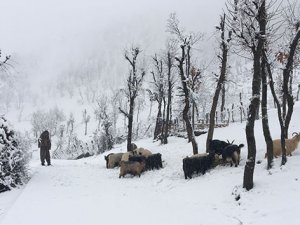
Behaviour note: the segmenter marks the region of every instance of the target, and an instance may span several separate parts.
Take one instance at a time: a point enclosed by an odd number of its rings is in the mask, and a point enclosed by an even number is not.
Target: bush
[[[83,141],[79,139],[75,133],[70,133],[65,136],[66,137],[61,136],[56,144],[56,148],[53,152],[52,157],[55,159],[76,159],[80,156],[85,155],[88,153],[89,156],[102,153],[113,148],[113,139],[112,135],[108,135],[103,131],[96,130],[93,135],[92,139],[88,141]]]
[[[113,148],[114,143],[114,139],[110,132],[103,130],[102,131],[96,130],[94,133],[93,139],[92,144],[93,142],[93,146],[96,151],[96,154],[99,154],[104,152]]]
[[[31,122],[35,136],[38,137],[43,131],[48,130],[52,136],[56,135],[56,134],[59,129],[60,124],[66,119],[64,114],[63,111],[55,107],[47,112],[39,111],[34,112],[32,115]]]
[[[28,176],[28,168],[27,168],[29,160],[29,155],[28,151],[30,147],[31,143],[30,143],[29,139],[25,139],[20,133],[15,134],[12,130],[10,130],[6,120],[4,117],[0,117],[0,192],[6,191],[23,184],[27,180]]]

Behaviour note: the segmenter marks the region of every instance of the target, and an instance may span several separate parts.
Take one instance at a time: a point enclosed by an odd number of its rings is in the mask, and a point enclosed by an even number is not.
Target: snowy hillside
[[[211,225],[215,224],[230,225],[254,224],[265,225],[300,224],[297,210],[300,205],[300,144],[285,163],[280,157],[274,159],[272,169],[267,170],[266,145],[261,120],[255,120],[256,117],[268,118],[271,138],[277,140],[281,136],[276,107],[282,107],[282,118],[289,132],[286,136],[300,135],[300,47],[300,1],[196,0],[87,0],[10,0],[1,2],[0,27],[0,225]],[[211,145],[209,149],[222,154],[223,163],[218,161],[213,154],[191,157],[195,153],[205,153],[207,140],[224,140],[237,145],[218,149]],[[112,162],[110,154],[123,153],[136,148],[146,148],[144,157],[136,156],[139,150],[134,150],[133,162]],[[186,170],[199,171],[199,167],[214,167],[203,174],[190,174]],[[242,158],[236,168],[224,164],[229,155],[236,163]],[[124,166],[141,177],[128,175],[122,178]],[[149,170],[150,164],[159,164],[160,170]],[[106,169],[107,165],[121,165],[121,168]],[[256,141],[253,140],[253,127]],[[256,143],[256,156],[253,152]],[[249,157],[247,139],[249,143]]]
[[[300,179],[299,175],[300,165],[300,148],[298,148],[292,157],[288,157],[288,163],[280,168],[280,159],[275,159],[274,168],[269,171],[266,170],[266,161],[263,157],[265,152],[264,138],[262,134],[261,121],[257,121],[256,126],[257,150],[257,160],[262,160],[262,164],[256,164],[254,180],[255,188],[248,192],[241,188],[247,148],[243,148],[240,167],[219,166],[202,176],[197,176],[190,180],[184,180],[182,168],[182,159],[186,156],[192,154],[192,147],[184,139],[171,137],[168,145],[162,146],[150,139],[141,140],[136,142],[137,145],[162,154],[164,169],[145,172],[140,178],[128,176],[119,180],[119,169],[105,169],[104,156],[111,152],[125,152],[125,143],[102,155],[77,161],[55,160],[52,167],[40,167],[37,156],[32,163],[32,178],[26,186],[20,189],[0,194],[0,225],[33,225],[41,223],[45,225],[56,224],[88,225],[101,224],[142,224],[146,225],[161,224],[183,225],[188,224],[226,224],[230,225],[239,224],[298,224],[298,217],[297,210],[300,200]],[[235,123],[226,128],[220,128],[215,131],[215,138],[233,140],[237,143],[245,143],[245,124]],[[270,110],[270,127],[273,138],[278,138],[280,134],[275,110]],[[295,106],[295,111],[289,132],[299,131],[300,124],[299,120],[300,106],[299,101]],[[204,151],[206,134],[197,138],[200,150]]]

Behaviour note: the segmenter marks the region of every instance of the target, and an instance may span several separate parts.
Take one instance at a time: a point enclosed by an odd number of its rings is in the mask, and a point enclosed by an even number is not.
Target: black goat
[[[222,151],[222,158],[224,163],[225,161],[230,162],[231,167],[234,163],[236,168],[239,164],[240,160],[240,156],[241,148],[244,147],[244,144],[237,145],[233,144],[235,145],[229,145],[225,147]]]
[[[190,157],[187,157],[183,159],[183,168],[185,179],[189,178],[191,179],[193,174],[195,173],[197,174],[201,172],[203,174],[205,174],[207,170],[213,167],[215,157],[216,156],[212,153],[208,154],[201,154]]]
[[[143,163],[141,162],[146,162],[146,157],[145,156],[137,155],[129,155],[129,157],[128,161],[136,162]]]
[[[148,170],[159,169],[163,167],[162,164],[162,158],[160,153],[156,153],[156,154],[149,155],[146,159],[146,170]]]
[[[137,162],[141,163],[144,162],[146,163],[145,170],[149,170],[158,169],[162,168],[162,161],[161,154],[159,153],[155,154],[152,154],[147,157],[139,155],[130,155],[129,157],[129,161],[133,162]]]
[[[224,148],[232,144],[234,142],[230,143],[227,139],[227,142],[220,140],[214,139],[216,140],[210,140],[209,148],[210,152],[220,155],[222,155],[222,152]]]

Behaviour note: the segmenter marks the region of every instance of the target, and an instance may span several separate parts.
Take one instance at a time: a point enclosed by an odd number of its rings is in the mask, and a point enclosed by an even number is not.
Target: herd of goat
[[[124,153],[111,153],[106,156],[105,155],[106,164],[106,168],[109,168],[120,167],[120,173],[119,178],[123,177],[127,174],[130,174],[136,176],[140,176],[142,172],[146,171],[147,170],[159,169],[163,167],[162,164],[162,158],[160,153],[153,154],[152,152],[146,149],[142,148],[137,148],[137,147],[133,142],[131,145],[131,151]]]
[[[236,167],[239,165],[240,159],[241,148],[244,147],[244,144],[237,145],[232,142],[219,140],[211,140],[208,153],[197,154],[183,159],[183,170],[185,179],[192,178],[193,174],[198,174],[200,173],[205,174],[207,170],[211,169],[220,164],[229,164]],[[154,154],[150,151],[143,148],[138,148],[133,142],[131,146],[131,151],[124,153],[111,153],[105,156],[106,164],[106,168],[120,167],[120,171],[119,178],[123,177],[128,174],[135,176],[140,176],[143,171],[163,168],[162,159],[162,155],[159,153]],[[286,140],[286,150],[288,156],[296,149],[300,140],[300,133],[294,132],[292,138]],[[280,156],[282,151],[280,138],[273,140],[273,151],[274,157]]]

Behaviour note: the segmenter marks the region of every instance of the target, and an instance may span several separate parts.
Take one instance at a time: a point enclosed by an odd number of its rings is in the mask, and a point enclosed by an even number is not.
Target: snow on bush
[[[104,151],[112,149],[114,143],[113,128],[113,124],[109,115],[105,107],[98,111],[97,110],[97,114],[100,119],[99,126],[94,132],[92,136],[88,137],[87,136],[83,137],[84,141],[79,138],[74,131],[74,125],[75,121],[73,115],[71,114],[67,122],[67,128],[65,131],[65,126],[63,125],[60,126],[58,134],[58,140],[55,145],[56,146],[53,153],[52,157],[58,159],[75,159],[92,155],[97,154],[103,153]],[[86,127],[86,121],[84,118],[85,128],[85,135],[87,130]],[[86,117],[86,109],[85,111],[85,119]]]
[[[60,136],[56,144],[56,148],[54,149],[52,157],[56,159],[75,159],[83,155],[89,155],[89,156],[102,153],[107,150],[111,150],[113,143],[112,136],[110,135],[106,135],[106,133],[105,132],[96,130],[93,135],[93,136],[90,140],[84,141],[80,140],[76,134],[74,133],[70,133],[65,136]]]
[[[29,160],[29,155],[28,151],[30,147],[31,143],[29,139],[24,137],[18,133],[15,134],[14,131],[10,130],[8,123],[4,117],[0,117],[0,192],[6,191],[23,184],[27,180],[28,176],[28,171],[27,167]]]
[[[39,111],[34,112],[32,115],[31,122],[35,136],[38,137],[43,131],[48,130],[52,136],[56,135],[57,132],[61,123],[66,120],[65,119],[65,115],[62,110],[61,110],[56,107],[47,112]]]

